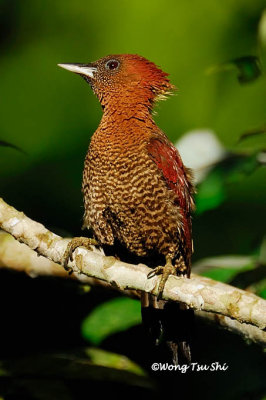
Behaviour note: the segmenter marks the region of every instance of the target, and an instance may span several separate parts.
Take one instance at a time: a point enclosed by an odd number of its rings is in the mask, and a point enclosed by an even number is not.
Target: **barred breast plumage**
[[[148,152],[148,147],[151,137],[155,136],[156,127],[152,125],[144,130],[148,133],[143,134],[143,122],[133,119],[119,126],[118,122],[116,132],[112,124],[112,131],[108,133],[108,127],[101,124],[93,136],[85,162],[83,177],[83,189],[85,206],[84,227],[91,227],[99,243],[113,245],[115,237],[130,251],[139,256],[146,256],[155,251],[164,255],[170,255],[172,259],[177,255],[180,244],[179,240],[183,222],[179,205],[175,202],[175,197],[163,179],[161,173]],[[161,133],[162,137],[165,141],[165,136]]]

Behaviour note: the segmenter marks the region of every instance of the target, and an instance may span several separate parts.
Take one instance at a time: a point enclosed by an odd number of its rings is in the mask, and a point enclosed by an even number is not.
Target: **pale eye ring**
[[[118,68],[120,64],[118,60],[113,59],[108,61],[107,61],[105,65],[105,68],[108,70],[114,70],[118,69]]]

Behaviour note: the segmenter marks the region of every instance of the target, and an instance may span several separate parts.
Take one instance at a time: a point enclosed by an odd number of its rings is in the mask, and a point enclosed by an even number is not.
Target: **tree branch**
[[[231,319],[235,319],[240,323],[248,324],[261,330],[265,330],[266,324],[266,301],[251,293],[210,279],[192,274],[191,279],[170,276],[166,283],[163,298],[167,300],[177,301],[185,303],[196,310],[220,314]],[[134,265],[121,262],[112,257],[106,257],[99,250],[89,251],[83,248],[77,248],[73,254],[73,262],[68,264],[77,278],[85,276],[99,279],[118,288],[122,291],[128,289],[147,291],[157,296],[160,277],[154,276],[148,280],[147,276],[151,269],[142,264]],[[64,239],[46,229],[43,225],[32,220],[0,199],[0,227],[19,241],[24,243],[41,255],[58,264],[62,263],[62,259],[69,239]],[[265,341],[265,332],[261,332]]]
[[[69,273],[60,265],[40,255],[25,244],[21,243],[8,233],[0,230],[0,268],[11,269],[19,272],[23,272],[32,278],[43,276],[48,276],[52,277],[69,279],[79,281],[80,283],[92,286],[99,286],[113,290],[118,290],[118,286],[114,288],[112,284],[77,272]],[[138,291],[121,290],[122,293],[131,297],[140,298]]]
[[[223,315],[210,312],[200,311],[196,311],[197,317],[210,321],[212,323],[241,336],[247,341],[251,341],[260,345],[264,347],[266,346],[266,332],[258,328],[253,325],[242,323],[234,319],[232,319]]]
[[[91,286],[100,286],[109,289],[118,291],[124,295],[138,299],[140,299],[140,292],[135,290],[120,290],[117,286],[113,286],[109,283],[98,279],[89,277],[86,275],[74,272],[70,274],[61,266],[46,258],[38,255],[35,251],[31,250],[27,245],[20,243],[9,234],[3,231],[0,231],[0,268],[5,268],[14,270],[28,274],[32,278],[43,276],[49,276],[76,280],[83,284],[87,284]],[[216,325],[240,335],[244,338],[260,345],[266,345],[266,332],[252,325],[241,323],[228,317],[210,312],[196,311],[196,316],[201,319],[207,320]]]

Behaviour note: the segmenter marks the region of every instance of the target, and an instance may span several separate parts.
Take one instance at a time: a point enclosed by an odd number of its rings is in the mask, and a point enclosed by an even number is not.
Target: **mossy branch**
[[[252,339],[253,333],[259,338],[257,341],[266,343],[266,301],[253,294],[229,285],[193,274],[190,279],[171,276],[167,279],[163,295],[163,299],[182,302],[199,311],[219,314],[217,321],[223,316],[223,325],[231,325],[235,323],[234,330],[249,329],[249,334],[245,335]],[[154,276],[148,280],[147,276],[151,269],[144,264],[134,265],[119,261],[113,257],[107,257],[99,250],[90,251],[80,247],[73,254],[73,261],[68,265],[73,272],[72,277],[93,283],[102,281],[104,285],[113,286],[121,291],[128,290],[140,290],[157,295],[160,277]],[[48,230],[43,225],[32,220],[23,213],[18,211],[0,199],[0,228],[9,233],[16,239],[28,246],[39,254],[52,261],[53,263],[43,261],[42,272],[46,270],[49,275],[65,275],[66,273],[62,267],[53,265],[54,263],[61,264],[65,250],[70,239],[64,239]],[[224,322],[227,318],[234,322],[228,324]],[[41,274],[33,270],[32,274]],[[97,281],[90,280],[95,277]],[[0,241],[1,247],[4,243]]]

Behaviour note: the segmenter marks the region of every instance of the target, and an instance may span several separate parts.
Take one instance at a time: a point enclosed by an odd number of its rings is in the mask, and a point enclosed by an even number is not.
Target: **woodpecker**
[[[167,74],[153,63],[138,55],[122,54],[108,56],[87,64],[59,64],[59,66],[79,75],[87,81],[98,98],[103,110],[103,115],[99,125],[92,137],[84,165],[82,190],[84,197],[84,212],[83,227],[92,230],[93,238],[75,238],[70,242],[66,254],[66,263],[76,247],[97,244],[115,251],[127,260],[130,258],[143,260],[154,269],[150,276],[160,273],[159,293],[162,294],[167,279],[170,274],[190,277],[191,265],[191,257],[193,250],[191,220],[194,207],[194,187],[191,169],[185,167],[177,150],[164,133],[154,122],[152,111],[155,103],[172,92],[175,88],[170,82]],[[185,360],[190,360],[190,350],[185,338],[175,340],[176,328],[167,329],[167,319],[160,315],[159,320],[145,316],[145,311],[151,308],[166,309],[169,302],[155,299],[150,295],[142,293],[143,318],[156,327],[150,329],[154,335],[156,344],[160,341],[159,337],[166,326],[166,340],[172,350],[174,362],[178,363],[178,353],[184,355]],[[179,308],[180,313],[189,311],[182,304]]]

